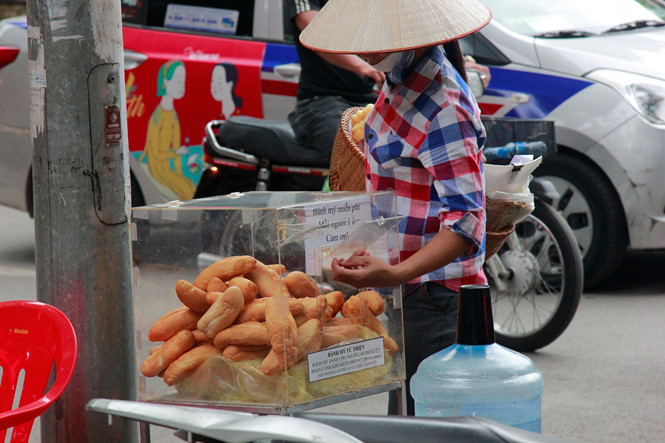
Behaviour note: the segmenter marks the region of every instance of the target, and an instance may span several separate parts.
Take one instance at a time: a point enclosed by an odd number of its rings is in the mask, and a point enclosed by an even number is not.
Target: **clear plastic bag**
[[[312,400],[356,391],[392,380],[391,374],[393,361],[389,353],[385,351],[385,364],[380,366],[353,372],[310,383],[308,379],[308,369],[306,359],[298,363],[287,371],[270,376],[265,375],[261,370],[262,359],[249,360],[234,362],[220,355],[209,358],[193,373],[175,386],[179,396],[183,399],[194,399],[232,404],[247,404],[280,405],[305,403]],[[378,337],[375,332],[360,325],[358,335],[349,341],[335,344],[335,346]],[[322,334],[326,333],[324,327]]]

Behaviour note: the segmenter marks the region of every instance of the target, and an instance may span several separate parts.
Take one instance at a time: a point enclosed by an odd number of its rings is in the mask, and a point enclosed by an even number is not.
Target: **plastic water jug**
[[[434,354],[422,361],[411,380],[410,391],[415,401],[415,416],[435,417],[476,416],[535,432],[541,432],[541,400],[544,387],[542,375],[528,357],[495,343],[489,286],[482,285],[467,285],[460,288],[456,344]]]

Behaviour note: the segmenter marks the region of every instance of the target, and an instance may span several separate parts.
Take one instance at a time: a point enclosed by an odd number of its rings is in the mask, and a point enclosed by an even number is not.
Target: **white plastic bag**
[[[534,197],[529,188],[529,184],[531,180],[533,171],[539,166],[542,161],[542,157],[538,157],[534,161],[533,156],[527,155],[517,156],[514,156],[509,165],[501,165],[485,164],[485,175],[486,199],[498,202],[510,202],[519,204],[518,210],[512,212],[512,224],[519,222],[534,210]]]

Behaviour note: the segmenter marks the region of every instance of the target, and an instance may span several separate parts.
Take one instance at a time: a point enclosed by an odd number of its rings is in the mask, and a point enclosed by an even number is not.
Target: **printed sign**
[[[306,272],[311,275],[318,275],[319,257],[315,257],[315,252],[327,248],[331,248],[342,242],[365,221],[371,220],[371,207],[369,198],[365,196],[352,197],[342,201],[338,200],[306,205],[305,207],[306,225],[310,227],[321,227],[305,239],[306,257]]]
[[[226,34],[235,34],[239,15],[239,11],[231,10],[181,5],[173,4],[168,4],[164,25],[166,27],[214,32]]]
[[[378,337],[373,339],[351,343],[351,344],[330,348],[308,354],[307,358],[309,381],[313,382],[361,370],[379,366],[385,364],[383,337]]]
[[[115,147],[120,146],[122,137],[121,130],[121,118],[119,105],[110,105],[105,107],[105,126],[104,128],[106,144],[107,147]]]

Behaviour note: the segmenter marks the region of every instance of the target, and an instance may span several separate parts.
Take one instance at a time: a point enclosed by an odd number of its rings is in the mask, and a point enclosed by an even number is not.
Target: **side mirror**
[[[468,81],[467,82],[471,90],[476,98],[478,98],[484,95],[485,89],[481,76],[481,74],[478,70],[472,69],[466,69],[466,73]]]

